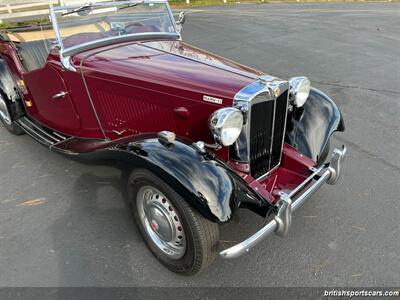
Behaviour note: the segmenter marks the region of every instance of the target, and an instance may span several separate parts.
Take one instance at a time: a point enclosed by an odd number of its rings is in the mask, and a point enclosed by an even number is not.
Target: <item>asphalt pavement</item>
[[[334,136],[333,145],[348,145],[348,156],[342,179],[337,186],[325,186],[295,215],[290,233],[287,238],[272,237],[245,256],[234,260],[218,260],[207,272],[193,277],[183,277],[169,272],[152,256],[142,240],[124,203],[120,190],[120,170],[109,167],[83,165],[50,152],[27,136],[13,137],[0,126],[0,286],[278,286],[398,286],[400,279],[400,201],[399,197],[400,173],[400,3],[325,3],[321,4],[274,4],[229,6],[221,8],[198,8],[189,10],[183,32],[184,40],[197,46],[282,78],[304,75],[309,77],[313,85],[332,97],[341,108],[346,124],[346,133]],[[259,229],[261,218],[242,210],[239,221],[222,227],[222,246],[229,246]]]

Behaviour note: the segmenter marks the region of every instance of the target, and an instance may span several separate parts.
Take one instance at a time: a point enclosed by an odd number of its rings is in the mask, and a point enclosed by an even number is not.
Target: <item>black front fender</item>
[[[238,207],[246,207],[264,217],[273,207],[267,201],[249,187],[246,182],[223,162],[210,153],[203,153],[192,146],[177,140],[169,145],[155,137],[101,150],[90,153],[77,155],[82,159],[87,158],[98,160],[110,159],[124,162],[134,167],[145,168],[151,171],[165,182],[179,194],[194,208],[202,215],[213,222],[222,223],[229,221]]]
[[[286,136],[286,141],[291,145],[297,149],[303,154],[315,161],[317,161],[329,140],[332,134],[336,131],[344,131],[345,127],[342,115],[337,105],[327,95],[316,89],[312,88],[309,96],[303,107],[295,108],[288,119],[288,128]]]

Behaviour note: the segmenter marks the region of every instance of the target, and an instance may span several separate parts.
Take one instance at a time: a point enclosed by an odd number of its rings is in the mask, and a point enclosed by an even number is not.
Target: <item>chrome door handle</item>
[[[64,98],[67,94],[67,92],[63,91],[60,92],[52,96],[52,99],[56,100],[54,99]]]

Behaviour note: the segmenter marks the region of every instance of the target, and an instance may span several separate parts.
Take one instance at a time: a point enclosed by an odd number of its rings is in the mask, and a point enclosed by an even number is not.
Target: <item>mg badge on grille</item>
[[[222,104],[223,102],[223,100],[219,98],[212,97],[210,96],[204,95],[203,98],[203,100],[209,102],[217,104]]]
[[[273,89],[273,92],[276,98],[277,97],[279,96],[281,92],[279,87],[277,87]]]

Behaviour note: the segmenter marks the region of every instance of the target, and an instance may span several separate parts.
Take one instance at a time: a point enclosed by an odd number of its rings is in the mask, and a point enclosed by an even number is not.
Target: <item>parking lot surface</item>
[[[277,4],[228,6],[221,8],[197,8],[189,10],[183,32],[184,40],[202,48],[285,79],[300,75],[308,76],[313,85],[332,97],[341,108],[346,124],[346,133],[334,136],[333,145],[347,144],[349,153],[343,177],[338,186],[325,186],[295,215],[289,236],[284,239],[273,236],[244,257],[226,261],[219,259],[207,272],[194,277],[183,277],[169,272],[152,256],[142,240],[124,203],[120,190],[120,170],[109,167],[82,165],[50,152],[27,136],[13,137],[0,126],[0,286],[294,286],[398,286],[400,279],[400,206],[399,195],[400,173],[400,51],[400,5],[395,3],[326,4]],[[239,223],[235,221],[222,228],[222,246],[229,246],[257,230],[263,221],[249,212],[241,211]]]

